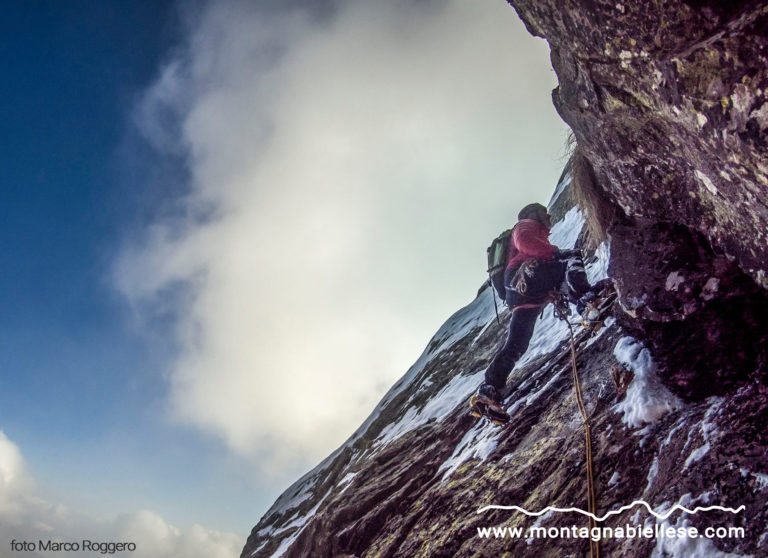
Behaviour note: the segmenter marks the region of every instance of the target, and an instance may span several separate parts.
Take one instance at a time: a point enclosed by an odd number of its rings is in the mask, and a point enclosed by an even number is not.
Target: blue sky
[[[133,99],[152,77],[173,33],[169,7],[128,2],[13,3],[4,9],[1,55],[4,75],[0,89],[2,99],[0,123],[3,139],[0,172],[2,218],[0,222],[0,255],[4,272],[0,277],[3,368],[14,371],[1,396],[3,419],[18,422],[17,428],[41,421],[61,435],[70,430],[88,438],[104,425],[85,425],[68,411],[74,406],[101,417],[114,402],[97,396],[114,390],[125,391],[129,371],[144,363],[137,339],[128,337],[120,314],[124,305],[105,281],[121,223],[129,217],[122,206],[116,149],[126,132],[126,123]],[[75,383],[83,393],[69,389]]]
[[[555,83],[544,42],[528,36],[513,10],[503,0],[438,2],[295,2],[17,2],[6,6],[0,38],[0,135],[0,371],[0,455],[31,483],[13,489],[25,503],[16,520],[41,513],[34,502],[60,503],[95,522],[110,517],[112,533],[161,525],[183,549],[185,529],[197,523],[207,529],[208,556],[229,556],[277,495],[349,436],[414,360],[445,318],[472,298],[483,278],[485,245],[527,202],[548,200],[560,171],[564,128],[551,105],[549,92]],[[57,523],[59,529],[89,528],[87,520]],[[18,538],[19,527],[0,534]]]
[[[221,483],[215,489],[198,480],[220,477],[227,466],[214,459],[223,449],[162,420],[164,346],[150,342],[130,319],[127,304],[109,284],[110,270],[123,226],[140,218],[143,202],[134,198],[135,185],[126,180],[131,118],[135,102],[155,76],[163,56],[178,36],[179,26],[172,4],[131,2],[36,2],[11,4],[5,8],[0,53],[4,76],[0,88],[0,129],[3,137],[0,170],[0,264],[4,271],[0,275],[0,367],[3,371],[3,389],[0,393],[0,426],[22,449],[37,479],[61,497],[103,507],[105,494],[115,494],[138,507],[166,508],[174,514],[206,505],[218,511],[221,528],[242,530],[252,519],[237,498],[224,502]],[[233,497],[241,493],[241,486],[228,491]]]

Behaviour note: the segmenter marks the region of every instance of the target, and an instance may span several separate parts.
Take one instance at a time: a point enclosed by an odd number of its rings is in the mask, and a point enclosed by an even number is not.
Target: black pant
[[[516,270],[508,270],[505,274],[505,284],[508,288],[506,302],[513,309],[507,336],[485,373],[485,383],[500,389],[504,387],[508,376],[517,361],[527,350],[534,328],[536,320],[541,311],[543,304],[530,308],[520,307],[521,305],[539,302],[535,300],[527,300],[508,287]],[[572,254],[566,259],[540,262],[536,274],[532,279],[536,284],[537,290],[547,291],[558,290],[565,280],[569,299],[574,303],[591,288],[587,279],[582,259],[579,254]]]
[[[485,383],[500,389],[504,387],[508,376],[517,361],[527,349],[533,332],[536,320],[541,311],[541,307],[514,309],[509,324],[509,330],[506,339],[489,366],[485,374]]]

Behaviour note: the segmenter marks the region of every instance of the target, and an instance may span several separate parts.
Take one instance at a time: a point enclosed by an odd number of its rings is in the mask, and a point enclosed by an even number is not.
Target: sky
[[[485,248],[527,202],[548,200],[563,166],[565,128],[551,104],[550,90],[556,85],[545,41],[531,37],[504,0],[289,1],[57,2],[11,3],[1,23],[0,135],[0,308],[0,541],[47,536],[135,537],[150,556],[238,556],[246,535],[282,490],[340,445],[416,359],[445,318],[472,299],[485,277]]]

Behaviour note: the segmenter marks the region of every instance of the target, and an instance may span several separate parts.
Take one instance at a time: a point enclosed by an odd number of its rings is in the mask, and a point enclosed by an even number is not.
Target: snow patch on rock
[[[755,478],[758,484],[762,490],[768,490],[768,475],[754,472],[748,470],[744,468],[740,468],[740,472],[743,477],[751,476]]]
[[[540,541],[533,534],[544,522],[552,516],[554,512],[548,510],[548,512],[539,516],[529,530],[528,529],[529,536],[526,540],[526,544],[529,546],[534,542]]]
[[[437,394],[433,397],[419,410],[414,406],[410,407],[400,419],[384,428],[377,439],[376,446],[382,446],[388,444],[405,434],[434,419],[440,421],[452,412],[460,404],[467,400],[479,383],[482,372],[469,375],[460,375],[455,377]]]
[[[679,399],[662,385],[656,374],[656,366],[652,358],[650,351],[632,337],[627,336],[620,339],[614,349],[614,355],[618,361],[631,369],[634,373],[634,377],[627,391],[624,399],[613,408],[623,414],[622,422],[631,428],[636,428],[645,423],[652,423],[668,412],[682,408],[683,404]]]
[[[699,426],[703,441],[702,445],[690,453],[684,464],[684,469],[703,458],[710,451],[711,443],[719,433],[716,422],[712,419],[720,410],[720,405],[724,403],[724,398],[720,397],[712,397],[712,403],[705,414]],[[690,432],[689,439],[686,445],[686,449],[690,443]]]
[[[595,251],[596,260],[585,267],[585,270],[590,284],[595,284],[600,280],[608,277],[608,267],[610,259],[610,245],[606,242],[602,242]]]
[[[559,182],[553,195],[549,203],[550,208],[555,204],[560,196],[572,182],[572,172],[568,171],[563,177],[561,181]]]
[[[544,308],[535,325],[533,334],[529,343],[528,349],[520,359],[516,363],[515,369],[522,368],[539,356],[550,353],[553,351],[568,338],[568,326],[561,320],[553,315],[552,307],[549,305]]]
[[[695,557],[718,558],[751,558],[751,555],[745,555],[723,552],[714,545],[713,540],[701,536],[695,537],[682,536],[684,537],[659,537],[649,558],[684,558]],[[663,520],[660,525],[662,530],[669,528],[678,529],[687,529],[693,526],[688,518],[688,514],[682,513],[676,517],[674,524],[670,519]],[[709,503],[711,493],[705,493],[694,499],[690,494],[683,495],[677,504],[690,509],[701,503]],[[649,517],[645,523],[645,527],[654,527],[654,517]],[[669,509],[666,505],[662,507]]]
[[[499,428],[485,421],[480,421],[469,430],[457,445],[453,453],[446,461],[442,463],[437,472],[446,470],[442,477],[443,481],[456,471],[461,464],[472,459],[477,459],[484,460],[491,454],[498,444],[497,436],[499,432]]]
[[[666,291],[677,291],[681,284],[685,283],[685,277],[681,273],[677,271],[672,271],[668,276],[666,280],[665,287]]]
[[[659,463],[659,454],[655,455],[647,476],[647,483],[643,493],[648,493],[658,473]]]
[[[289,548],[295,541],[306,526],[308,522],[317,512],[320,506],[328,496],[327,492],[317,503],[313,508],[306,513],[301,515],[296,514],[295,519],[293,517],[291,522],[284,526],[272,532],[271,535],[273,537],[277,536],[290,529],[297,529],[292,534],[284,539],[272,555],[272,558],[280,558]]]
[[[698,448],[694,451],[687,457],[683,468],[685,469],[689,467],[693,463],[700,460],[703,457],[710,451],[710,443],[705,443],[704,445]]]
[[[310,478],[314,474],[319,472],[318,467],[291,486],[273,505],[267,512],[266,517],[273,515],[279,515],[298,507],[304,502],[313,496],[314,489],[317,483],[318,477]]]
[[[585,220],[583,214],[578,207],[574,206],[564,215],[562,219],[553,225],[550,232],[549,239],[550,243],[561,248],[573,248],[582,230]]]
[[[433,349],[427,351],[431,357],[449,348],[454,344],[468,336],[474,329],[483,327],[480,334],[491,321],[491,317],[495,316],[493,300],[494,292],[493,288],[486,288],[477,299],[450,317],[434,336],[430,346],[438,345]]]

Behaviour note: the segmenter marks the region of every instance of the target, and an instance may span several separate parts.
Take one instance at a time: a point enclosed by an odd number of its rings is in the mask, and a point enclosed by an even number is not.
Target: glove
[[[581,257],[582,255],[581,250],[577,249],[557,249],[554,254],[554,258],[561,260],[568,259],[574,257]]]

